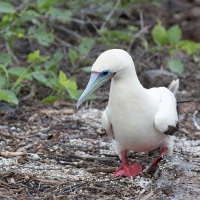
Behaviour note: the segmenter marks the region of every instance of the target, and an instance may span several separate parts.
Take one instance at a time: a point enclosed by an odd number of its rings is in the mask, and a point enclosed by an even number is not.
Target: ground
[[[163,200],[198,200],[200,192],[200,169],[199,165],[200,160],[200,77],[199,64],[194,63],[191,57],[187,57],[183,54],[183,58],[186,68],[184,73],[180,75],[170,73],[164,64],[166,57],[166,52],[158,53],[151,55],[142,51],[136,42],[132,52],[139,78],[145,87],[151,87],[163,85],[167,86],[172,79],[180,78],[180,85],[178,102],[180,126],[179,130],[174,136],[174,155],[163,159],[156,168],[130,179],[122,177],[114,178],[113,173],[121,162],[113,150],[111,141],[101,127],[101,115],[106,106],[109,92],[109,85],[105,86],[97,92],[97,99],[86,103],[77,111],[75,102],[71,100],[59,101],[51,105],[43,105],[38,98],[21,101],[19,106],[13,106],[0,101],[0,199],[10,200],[15,199],[19,200],[54,199],[109,199]],[[168,3],[168,9],[152,10],[144,6],[145,26],[153,23],[158,15],[165,25],[170,26],[180,22],[184,38],[199,41],[199,14],[196,10],[200,7],[199,1],[170,1],[163,1]],[[132,162],[138,161],[144,168],[153,161],[159,153],[159,149],[152,152],[144,153],[131,152],[128,159]],[[79,87],[84,88],[88,80],[88,76],[81,72],[77,75]],[[133,15],[130,20],[140,21]],[[94,50],[95,57],[101,50]],[[44,87],[38,93],[45,93]],[[180,15],[172,15],[177,12]]]
[[[199,186],[200,180],[199,176],[200,128],[200,118],[197,112],[200,108],[199,102],[192,102],[182,103],[180,107],[180,130],[175,135],[174,155],[170,158],[164,158],[157,168],[149,172],[144,173],[132,179],[122,177],[118,178],[113,178],[113,173],[121,162],[113,151],[111,142],[101,127],[100,119],[102,114],[102,109],[89,108],[93,105],[84,106],[77,111],[74,103],[58,102],[54,106],[34,105],[30,106],[26,105],[19,107],[13,107],[9,105],[1,104],[1,107],[6,109],[2,117],[0,129],[1,133],[1,149],[0,175],[1,179],[0,196],[3,199],[113,199],[197,199],[200,192]],[[131,153],[129,157],[130,161],[138,161],[144,167],[151,163],[159,151],[148,153]]]

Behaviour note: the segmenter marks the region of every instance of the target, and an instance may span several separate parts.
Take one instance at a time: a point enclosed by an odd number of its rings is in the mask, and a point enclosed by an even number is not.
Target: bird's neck
[[[139,80],[135,71],[136,70],[129,72],[120,76],[114,77],[111,82],[111,87],[110,92],[113,93],[130,94],[132,96],[137,95],[135,96],[141,95],[146,92],[146,90],[141,84]]]

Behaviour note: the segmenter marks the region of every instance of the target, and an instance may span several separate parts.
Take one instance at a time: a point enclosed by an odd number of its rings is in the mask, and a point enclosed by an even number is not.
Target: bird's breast
[[[107,115],[112,125],[114,137],[121,145],[125,149],[142,152],[145,151],[149,151],[154,149],[160,146],[164,139],[165,135],[157,130],[154,125],[154,118],[157,108],[156,104],[150,102],[145,100],[142,100],[137,102],[133,99],[128,101],[128,102],[123,99],[118,98],[113,101],[110,98],[108,106],[106,110]]]

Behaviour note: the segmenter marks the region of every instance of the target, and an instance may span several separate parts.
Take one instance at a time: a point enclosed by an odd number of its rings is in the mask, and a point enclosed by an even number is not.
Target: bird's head
[[[90,80],[89,81],[86,88],[83,93],[79,99],[77,103],[77,108],[85,101],[90,94],[107,82],[111,79],[116,75],[116,76],[121,73],[123,73],[123,70],[131,64],[129,63],[133,64],[133,62],[131,56],[125,51],[121,49],[112,49],[104,52],[97,58],[92,67],[91,72]]]

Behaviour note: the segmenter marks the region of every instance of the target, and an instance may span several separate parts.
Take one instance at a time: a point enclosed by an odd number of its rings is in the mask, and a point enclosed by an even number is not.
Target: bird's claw
[[[166,147],[165,146],[162,150],[162,151],[158,158],[149,166],[145,168],[143,172],[145,172],[157,165],[160,161],[167,153],[168,148]]]
[[[121,167],[120,167],[115,171],[114,176],[114,177],[123,176],[130,178],[140,174],[142,173],[142,166],[138,163],[134,162],[136,163],[131,164],[121,165]]]

